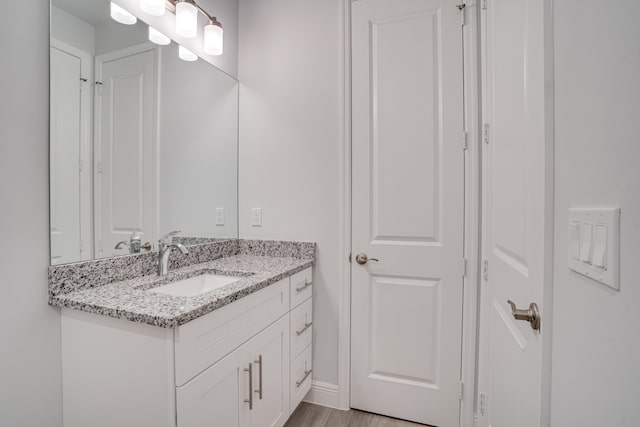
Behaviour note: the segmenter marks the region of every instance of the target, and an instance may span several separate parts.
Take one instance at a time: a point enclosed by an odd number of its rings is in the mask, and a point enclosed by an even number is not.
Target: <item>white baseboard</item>
[[[307,394],[304,399],[305,402],[337,409],[339,408],[338,391],[338,386],[333,384],[316,381],[312,381],[311,389]]]

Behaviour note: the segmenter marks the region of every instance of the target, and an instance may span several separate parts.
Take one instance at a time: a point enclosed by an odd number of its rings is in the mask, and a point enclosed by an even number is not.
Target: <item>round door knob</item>
[[[370,258],[364,253],[358,253],[355,258],[356,262],[361,265],[363,265],[367,263],[369,261],[373,261],[378,262],[379,260],[375,258]]]

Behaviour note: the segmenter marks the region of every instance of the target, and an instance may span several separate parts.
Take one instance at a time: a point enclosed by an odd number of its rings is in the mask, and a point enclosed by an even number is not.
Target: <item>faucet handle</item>
[[[168,245],[172,243],[172,237],[180,233],[182,231],[177,230],[176,231],[172,231],[162,236],[159,240],[160,245]]]
[[[130,237],[130,241],[140,241],[143,234],[142,232],[138,231],[133,231]]]

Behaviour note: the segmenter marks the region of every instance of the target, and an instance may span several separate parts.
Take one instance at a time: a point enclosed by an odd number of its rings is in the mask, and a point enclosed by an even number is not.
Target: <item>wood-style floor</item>
[[[425,425],[386,417],[356,410],[343,411],[302,402],[291,416],[284,427],[409,427],[413,426],[425,427]]]

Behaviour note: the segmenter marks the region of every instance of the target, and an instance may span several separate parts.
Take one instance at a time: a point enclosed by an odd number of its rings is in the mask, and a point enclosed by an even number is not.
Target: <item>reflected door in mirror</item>
[[[90,242],[86,242],[85,232],[87,227],[88,215],[85,205],[81,203],[81,193],[91,182],[83,161],[83,156],[86,151],[87,143],[86,132],[90,99],[85,75],[89,58],[80,51],[58,41],[53,42],[50,51],[50,91],[51,113],[50,124],[51,192],[50,197],[51,255],[52,265],[91,258]]]
[[[129,48],[96,57],[96,75],[98,83],[98,100],[96,104],[97,148],[99,155],[97,173],[96,226],[96,257],[121,255],[122,251],[114,249],[119,241],[128,241],[132,231],[144,232],[144,240],[154,242],[156,226],[155,215],[156,193],[157,145],[155,132],[156,114],[156,51],[154,46]]]

